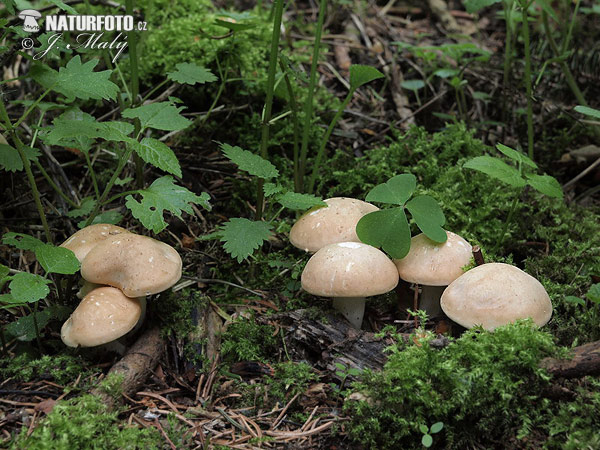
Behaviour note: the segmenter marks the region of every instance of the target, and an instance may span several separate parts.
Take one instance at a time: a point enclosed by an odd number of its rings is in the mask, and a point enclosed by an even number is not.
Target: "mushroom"
[[[169,288],[181,278],[182,268],[182,261],[177,251],[167,244],[148,237],[131,233],[122,233],[107,238],[93,247],[82,261],[81,270],[82,277],[89,282],[107,285],[120,288],[127,297],[139,297],[158,293]]]
[[[303,289],[314,295],[325,297],[333,297],[333,307],[342,313],[355,328],[361,328],[365,306],[365,297],[382,294],[394,289],[399,279],[398,272],[390,259],[382,252],[376,248],[363,243],[355,242],[343,242],[326,245],[315,253],[309,260],[301,276],[301,281]]]
[[[129,232],[124,228],[110,224],[94,224],[81,229],[72,235],[64,242],[60,246],[71,250],[81,263],[90,250],[99,243],[111,236]]]
[[[447,240],[443,243],[437,243],[431,240],[424,234],[420,234],[412,238],[409,253],[402,259],[394,260],[401,279],[422,286],[422,291],[420,301],[420,309],[425,310],[431,318],[440,314],[439,300],[446,286],[464,273],[462,267],[470,263],[472,252],[472,248],[470,244],[457,234],[447,231]]]
[[[358,222],[364,215],[379,210],[376,206],[361,200],[343,197],[335,197],[324,200],[327,205],[326,207],[318,206],[309,210],[295,223],[290,232],[290,242],[296,247],[308,252],[312,253],[329,244],[341,242],[360,242],[355,230]]]
[[[37,19],[41,18],[41,13],[35,10],[24,10],[19,13],[18,17],[24,20],[23,30],[26,32],[38,32],[40,28],[37,23]]]
[[[117,288],[105,286],[95,289],[88,293],[63,325],[61,331],[61,338],[66,345],[72,347],[89,347],[101,345],[114,341],[132,330],[140,320],[145,303],[145,299],[127,297]]]
[[[519,319],[531,318],[537,326],[541,327],[550,320],[552,313],[552,304],[546,291],[538,280],[518,268],[508,264],[500,263],[488,263],[473,268],[452,282],[444,292],[441,298],[441,307],[448,317],[468,329],[480,324],[485,329],[490,331]]]

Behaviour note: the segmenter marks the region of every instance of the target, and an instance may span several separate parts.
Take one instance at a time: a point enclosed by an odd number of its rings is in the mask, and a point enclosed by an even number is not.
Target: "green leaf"
[[[416,187],[416,177],[411,174],[402,174],[393,177],[385,183],[375,186],[366,197],[366,202],[377,202],[390,204],[403,205],[410,197],[413,193]]]
[[[134,125],[130,123],[126,122],[116,121],[106,122],[98,123],[98,137],[109,141],[126,142],[130,142],[134,140],[129,136],[134,130]]]
[[[35,248],[35,252],[36,258],[47,273],[73,274],[79,270],[80,264],[72,251],[63,247],[57,247],[50,244],[43,244]]]
[[[305,194],[293,192],[286,192],[277,199],[277,202],[286,208],[294,210],[305,210],[311,208],[315,206],[327,206],[327,204],[320,198],[310,194]]]
[[[346,367],[344,364],[338,362],[334,362],[335,367],[340,370],[343,371],[345,371]]]
[[[563,193],[562,188],[560,184],[554,177],[548,175],[544,175],[526,174],[527,184],[528,184],[540,192],[550,197],[563,199]]]
[[[537,169],[537,164],[533,161],[526,155],[505,145],[499,143],[496,147],[498,150],[506,156],[516,161],[526,165],[532,168]]]
[[[508,165],[501,160],[497,158],[489,156],[480,156],[472,159],[465,163],[463,167],[479,171],[515,187],[523,187],[526,183],[520,174],[518,170]]]
[[[221,148],[226,157],[234,163],[238,165],[239,169],[243,170],[254,176],[267,180],[278,176],[279,172],[275,166],[270,162],[251,152],[243,149],[237,146],[232,146],[222,142]]]
[[[427,237],[436,242],[441,243],[446,242],[447,238],[446,232],[442,227],[445,223],[445,217],[441,209],[435,199],[427,195],[421,195],[415,197],[405,204],[406,209],[410,212],[418,227]]]
[[[3,235],[2,242],[7,245],[10,245],[22,250],[35,250],[36,247],[44,244],[42,241],[29,235],[21,233],[9,232]]]
[[[91,213],[96,204],[95,198],[91,197],[86,197],[80,202],[80,207],[70,210],[66,215],[71,218],[75,218],[85,216]]]
[[[180,63],[176,65],[176,71],[167,73],[167,77],[171,80],[180,83],[193,85],[197,83],[202,84],[216,81],[217,77],[209,70],[203,67],[201,67],[193,63]]]
[[[163,217],[164,211],[168,211],[180,219],[183,211],[193,215],[192,203],[200,205],[210,211],[209,196],[205,191],[199,196],[185,188],[174,184],[172,176],[164,176],[154,181],[147,189],[138,192],[143,197],[140,203],[131,195],[126,196],[126,205],[131,211],[134,217],[138,219],[147,229],[151,230],[157,234],[168,226]]]
[[[98,99],[115,100],[119,91],[118,86],[109,80],[112,73],[111,69],[98,72],[92,71],[100,61],[95,58],[85,63],[81,63],[81,57],[78,55],[69,60],[66,66],[60,68],[58,73],[55,78],[52,88],[55,92],[61,93],[67,97],[67,102],[70,102],[77,98],[84,100],[93,99]]]
[[[566,296],[565,299],[566,302],[573,304],[581,305],[585,305],[586,304],[585,300],[582,299],[578,297],[572,296]]]
[[[484,8],[493,4],[501,2],[501,0],[464,0],[464,5],[467,12],[471,14],[475,13]]]
[[[425,84],[423,80],[413,79],[415,80],[406,80],[401,83],[401,87],[405,89],[413,91],[417,91],[425,86]]]
[[[271,234],[271,224],[260,221],[253,221],[243,218],[232,218],[220,227],[221,235],[221,241],[224,242],[224,250],[228,253],[240,263],[248,257],[257,249],[262,245],[264,241],[268,240]]]
[[[77,15],[78,13],[75,9],[61,1],[62,0],[47,0],[51,3],[57,6],[62,10],[70,14]]]
[[[273,183],[264,183],[263,188],[263,190],[265,197],[268,197],[278,193],[282,191],[283,187],[280,185]]]
[[[152,138],[146,137],[140,142],[132,141],[131,144],[135,152],[146,162],[164,171],[182,178],[182,174],[178,159],[173,151],[166,145],[160,141]]]
[[[430,431],[431,434],[435,434],[442,430],[444,425],[443,422],[436,422],[431,426]]]
[[[349,70],[350,74],[350,89],[355,90],[361,86],[370,82],[376,79],[382,78],[385,76],[379,71],[374,67],[363,65],[351,65]]]
[[[447,68],[443,68],[435,71],[434,74],[435,75],[441,78],[446,78],[455,76],[459,74],[459,70],[457,69]]]
[[[23,170],[23,164],[19,154],[17,150],[13,147],[7,144],[0,143],[0,168],[6,171],[15,172]]]
[[[427,448],[431,447],[433,443],[433,439],[431,435],[427,434],[424,434],[422,438],[422,445]]]
[[[52,306],[46,308],[42,311],[36,312],[20,318],[16,321],[6,325],[5,330],[11,336],[21,341],[30,341],[36,338],[34,315],[37,323],[38,329],[40,331],[52,320],[56,319],[60,320],[64,320],[69,316],[70,312],[69,308],[62,306]]]
[[[423,424],[421,424],[420,426],[419,424],[419,430],[422,432],[420,433],[427,434],[429,431],[429,427]]]
[[[597,284],[592,285],[585,296],[591,301],[595,303],[600,303],[600,283],[595,283]]]
[[[7,266],[0,264],[0,280],[5,279],[3,278],[7,277],[10,272],[10,270]]]
[[[13,276],[9,286],[11,296],[15,302],[32,303],[46,297],[50,291],[48,284],[50,284],[50,280],[38,275],[25,272],[19,272]]]
[[[181,115],[180,112],[185,107],[176,107],[170,102],[158,102],[138,107],[133,109],[129,108],[123,111],[122,117],[133,119],[137,117],[140,121],[142,128],[150,128],[168,131],[177,131],[188,127],[192,122]]]
[[[106,211],[102,213],[97,215],[94,219],[91,224],[92,225],[100,223],[111,224],[117,224],[123,219],[123,215],[117,211],[112,210],[110,211]],[[88,219],[84,219],[77,223],[77,225],[80,229],[85,227]]]
[[[574,108],[575,111],[588,116],[592,117],[596,119],[600,119],[600,110],[581,105],[579,105]]]
[[[366,215],[361,218],[356,227],[356,231],[360,240],[365,243],[382,249],[393,258],[400,259],[406,256],[409,250],[411,238],[409,225],[403,208],[393,208],[373,212]]]

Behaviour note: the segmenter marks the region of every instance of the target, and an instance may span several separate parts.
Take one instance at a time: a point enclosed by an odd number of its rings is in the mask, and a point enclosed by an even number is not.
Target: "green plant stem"
[[[167,77],[163,81],[156,86],[141,99],[141,103],[142,103],[150,98],[153,94],[170,81]]]
[[[222,70],[218,57],[217,56],[216,61],[219,73],[221,80],[218,90],[207,112],[200,121],[200,126],[203,126],[206,122],[217,104],[223,92],[227,82],[228,82],[227,77],[227,72]]]
[[[533,135],[533,114],[532,107],[533,101],[532,94],[531,71],[531,63],[530,42],[528,18],[528,7],[530,3],[527,1],[521,1],[522,9],[522,31],[524,44],[525,62],[525,80],[527,103],[527,125],[528,147],[528,155],[530,159],[534,160],[534,151],[533,146],[534,142]]]
[[[562,43],[561,49],[561,53],[565,53],[569,47],[573,29],[575,21],[578,11],[580,4],[580,0],[576,0],[575,2],[575,6],[570,22],[567,34],[565,38]]]
[[[109,204],[114,201],[125,196],[130,195],[134,195],[140,193],[140,190],[129,190],[131,191],[127,191],[117,194],[114,195],[108,199],[103,201],[102,204],[103,206]]]
[[[321,0],[313,47],[313,51],[308,89],[308,94],[304,104],[304,123],[302,133],[302,138],[300,154],[300,160],[299,175],[301,191],[304,190],[304,179],[306,172],[306,164],[308,149],[308,142],[310,131],[312,126],[313,106],[313,98],[315,90],[317,69],[320,51],[320,45],[322,32],[327,6],[327,0]]]
[[[36,340],[37,344],[40,354],[43,354],[43,350],[40,337],[39,327],[37,318],[37,314],[39,305],[39,301],[35,301],[34,309],[32,315],[34,326],[36,336]]]
[[[263,113],[261,131],[260,156],[265,159],[268,159],[268,147],[270,120],[271,118],[275,79],[277,68],[280,34],[281,34],[281,25],[283,10],[283,0],[276,0],[274,7],[273,31],[271,41],[271,45],[268,74],[266,98]],[[263,189],[264,183],[264,179],[259,179],[257,190],[256,212],[255,216],[256,220],[261,220],[263,211],[264,201],[264,193]]]
[[[350,101],[356,89],[351,89],[331,122],[325,134],[321,140],[320,146],[314,162],[313,168],[306,191],[308,193],[312,193],[316,182],[322,159],[324,155],[326,145],[336,125]]]
[[[503,69],[503,91],[504,93],[502,102],[503,120],[505,123],[507,118],[506,100],[508,96],[506,94],[509,84],[510,71],[512,64],[512,36],[511,19],[514,3],[512,0],[503,2],[504,4],[504,16],[506,28],[505,47]]]
[[[98,185],[95,173],[93,169],[91,159],[90,161],[89,153],[84,151],[84,155],[90,176],[93,186],[97,201],[100,197],[100,194]]]
[[[498,241],[491,252],[496,253],[503,243],[509,225],[511,221],[517,206],[519,200],[520,194],[514,198],[509,213],[505,222]]]
[[[54,181],[43,167],[39,161],[35,160],[34,159],[34,163],[36,167],[40,172],[44,178],[55,192],[73,208],[79,208],[80,206],[64,193],[64,192]]]
[[[285,66],[281,60],[279,62],[281,70],[284,74],[284,79],[288,94],[290,107],[293,126],[293,159],[294,181],[294,187],[296,192],[301,192],[301,186],[299,168],[299,131],[298,110],[293,88]]]
[[[41,101],[51,90],[53,88],[50,88],[45,91],[44,91],[40,97],[38,97],[34,103],[30,105],[30,106],[17,121],[17,122],[11,127],[16,129],[31,112]]]

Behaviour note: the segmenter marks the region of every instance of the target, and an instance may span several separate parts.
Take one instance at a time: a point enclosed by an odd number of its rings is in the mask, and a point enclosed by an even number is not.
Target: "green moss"
[[[256,322],[253,317],[249,319],[241,318],[236,321],[228,325],[225,331],[222,335],[221,348],[220,347],[222,361],[228,363],[233,363],[239,361],[271,361],[278,351],[279,347],[279,336],[273,336],[274,328],[268,325],[260,324]]]
[[[30,355],[24,353],[12,358],[4,358],[0,360],[0,379],[12,378],[26,382],[38,379],[51,379],[60,384],[67,384],[75,380],[80,375],[85,376],[90,373],[85,367],[85,362],[81,359],[77,357],[68,355],[62,355],[52,356],[46,355],[34,360]]]
[[[198,317],[196,311],[203,310],[208,303],[209,299],[196,289],[185,288],[178,292],[168,292],[161,294],[160,298],[153,302],[149,303],[148,307],[152,312],[152,316],[156,317],[160,320],[163,332],[167,335],[172,334],[183,338],[196,330],[197,325],[194,321],[194,317]]]
[[[106,406],[96,397],[89,394],[69,400],[58,402],[48,416],[38,424],[31,435],[27,437],[27,427],[18,435],[10,448],[15,449],[42,450],[104,449],[160,449],[160,436],[157,430],[151,429],[140,429],[136,427],[120,427],[117,412],[109,412]]]

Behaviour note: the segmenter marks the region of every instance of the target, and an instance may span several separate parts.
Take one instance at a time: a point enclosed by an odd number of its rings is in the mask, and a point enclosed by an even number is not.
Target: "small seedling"
[[[338,387],[335,383],[330,383],[330,385],[336,392],[342,393],[342,389],[343,389],[347,379],[351,376],[356,377],[361,374],[361,370],[357,368],[350,367],[336,361],[334,364],[337,370],[335,372],[336,375],[342,379]]]
[[[429,448],[433,445],[433,439],[432,434],[435,434],[439,432],[443,429],[443,422],[436,422],[430,427],[428,427],[424,424],[420,425],[420,430],[423,434],[421,442],[424,447]]]

